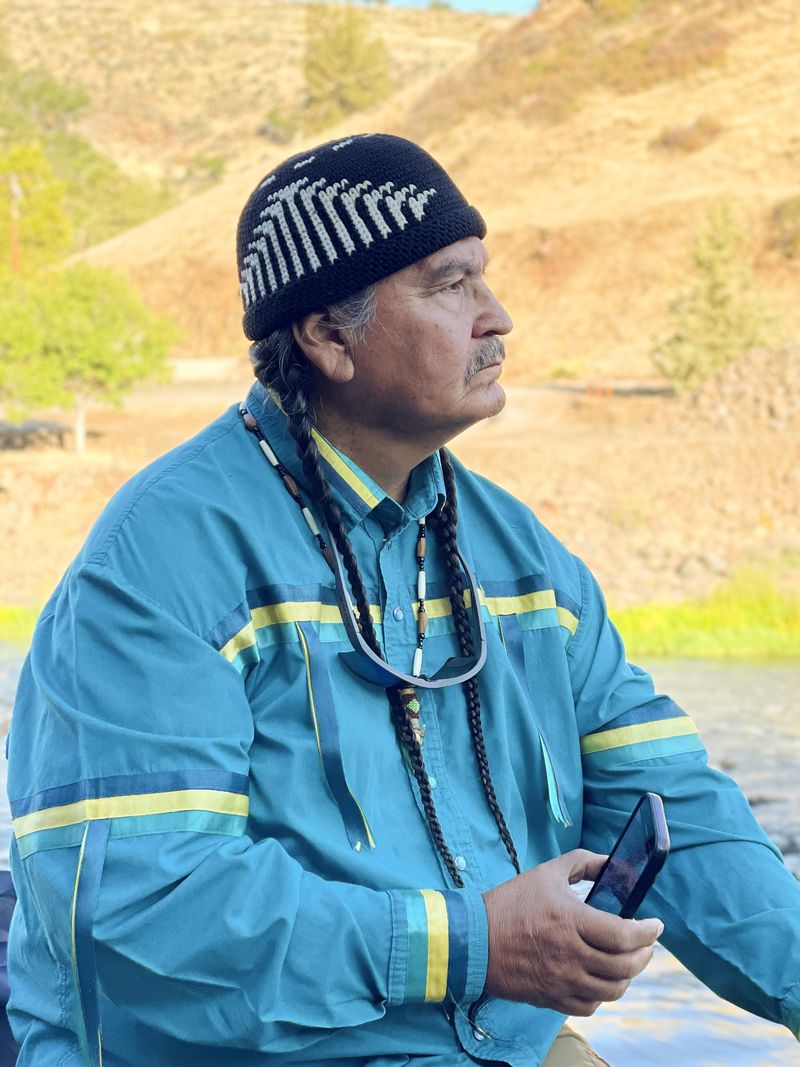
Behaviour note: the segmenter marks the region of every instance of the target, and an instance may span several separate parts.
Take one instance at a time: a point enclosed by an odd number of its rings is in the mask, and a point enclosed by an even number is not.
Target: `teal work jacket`
[[[347,671],[337,653],[350,649],[336,604],[332,575],[298,508],[234,409],[131,480],[110,502],[42,613],[22,676],[10,734],[9,791],[13,821],[12,867],[19,898],[10,936],[11,1017],[23,1067],[261,1067],[276,1064],[352,1067],[459,1067],[475,1059],[524,1067],[540,1065],[564,1019],[554,1011],[482,997],[487,962],[487,921],[481,893],[515,874],[483,795],[460,688],[421,692],[425,760],[443,832],[466,886],[456,889],[430,839],[415,781],[398,747],[385,694]],[[518,500],[457,464],[460,546],[478,580],[489,654],[479,678],[486,747],[497,796],[525,869],[579,846],[607,852],[641,793],[650,789],[664,796],[674,852],[642,912],[664,919],[664,943],[713,989],[757,1014],[800,1028],[800,891],[730,778],[710,768],[693,720],[627,660],[591,573]],[[416,467],[402,507],[352,463],[320,438],[322,461],[357,555],[385,656],[408,672],[415,645],[417,521],[445,498],[438,455]],[[426,674],[458,652],[443,570],[432,534],[427,560],[429,629],[425,647]],[[259,385],[248,400],[268,440],[301,486],[307,486],[282,413]]]

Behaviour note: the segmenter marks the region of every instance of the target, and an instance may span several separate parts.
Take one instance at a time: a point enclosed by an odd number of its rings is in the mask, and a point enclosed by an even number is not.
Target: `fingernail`
[[[659,921],[658,924],[658,931],[656,937],[660,938],[664,931],[664,926],[663,922]]]

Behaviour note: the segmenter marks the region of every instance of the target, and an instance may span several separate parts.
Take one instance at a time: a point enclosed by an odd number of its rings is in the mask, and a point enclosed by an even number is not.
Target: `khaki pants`
[[[542,1067],[609,1067],[606,1061],[599,1056],[582,1036],[565,1025],[557,1036],[553,1045],[544,1062]]]

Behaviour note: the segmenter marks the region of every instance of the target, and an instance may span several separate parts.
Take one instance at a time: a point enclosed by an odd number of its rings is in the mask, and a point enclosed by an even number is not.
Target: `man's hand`
[[[568,887],[575,882],[598,877],[606,857],[584,850],[576,850],[537,866],[483,894],[489,922],[489,960],[485,992],[510,1000],[522,1001],[577,1016],[590,1016],[602,1002],[620,999],[633,977],[642,971],[652,957],[654,944],[664,927],[658,919],[638,921],[607,914],[582,903]]]

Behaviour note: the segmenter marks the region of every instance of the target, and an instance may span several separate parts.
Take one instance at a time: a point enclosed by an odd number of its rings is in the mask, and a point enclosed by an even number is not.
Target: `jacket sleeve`
[[[91,1043],[98,1026],[97,989],[144,1024],[188,1042],[282,1052],[312,1045],[332,1030],[367,1023],[397,1004],[444,1000],[448,985],[457,998],[474,999],[484,983],[486,960],[486,918],[480,895],[421,890],[385,891],[326,880],[303,869],[275,840],[248,837],[248,777],[253,718],[241,677],[211,645],[104,564],[90,564],[66,580],[41,619],[23,675],[10,738],[9,793],[12,801],[17,889],[36,909],[50,949],[75,978],[64,1022]],[[280,782],[260,781],[259,788],[280,789]]]
[[[621,638],[608,617],[602,594],[587,568],[578,560],[582,586],[582,613],[568,653],[579,728],[584,776],[584,822],[582,845],[600,853],[609,851],[642,793],[650,790],[663,796],[672,849],[664,868],[640,909],[639,916],[659,916],[665,925],[662,943],[712,990],[749,1011],[786,1025],[800,1038],[800,885],[785,867],[779,853],[754,818],[742,792],[728,776],[708,766],[707,755],[692,718],[667,697],[656,693],[650,675],[627,662]]]

